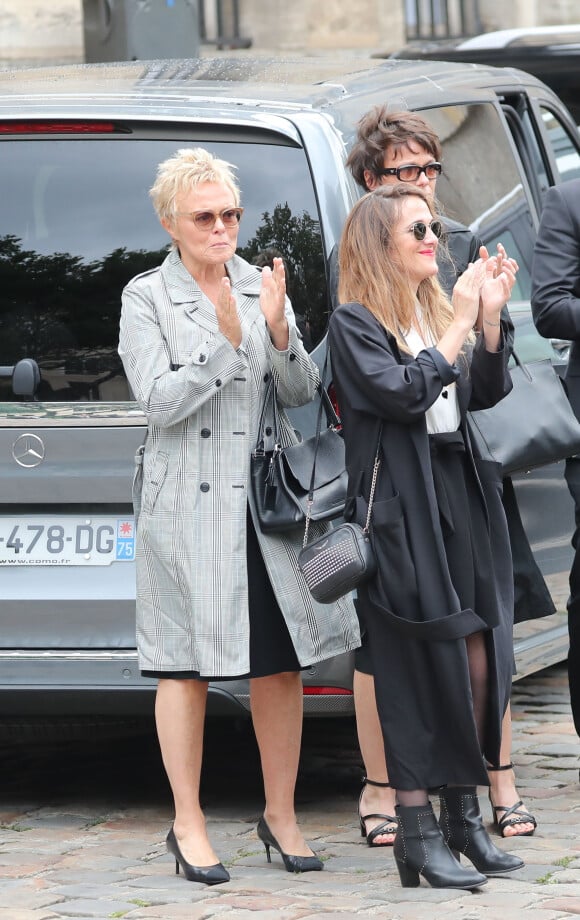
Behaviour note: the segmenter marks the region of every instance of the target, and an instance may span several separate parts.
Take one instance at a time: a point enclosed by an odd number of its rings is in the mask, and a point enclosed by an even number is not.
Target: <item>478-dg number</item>
[[[66,543],[74,543],[74,554],[87,554],[94,550],[99,553],[108,554],[112,552],[115,544],[114,528],[109,525],[101,525],[94,527],[88,524],[76,525],[72,534],[68,534],[64,526],[55,524],[47,526],[39,524],[28,524],[25,529],[27,533],[23,533],[24,529],[18,525],[14,526],[5,544],[7,549],[12,549],[17,555],[22,551],[26,554],[32,554],[37,545],[43,536],[42,546],[50,554],[58,555],[64,552]]]

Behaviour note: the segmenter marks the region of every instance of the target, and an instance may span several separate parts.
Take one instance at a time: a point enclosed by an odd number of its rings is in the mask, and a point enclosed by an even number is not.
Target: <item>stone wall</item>
[[[480,0],[480,14],[483,26],[486,31],[516,28],[550,26],[576,23],[580,21],[580,5],[578,0],[528,0],[512,0],[511,4],[502,0]]]
[[[275,0],[240,0],[240,30],[242,35],[252,39],[252,52],[272,51],[306,53],[337,51],[344,49],[389,52],[404,44],[404,0]],[[83,0],[0,0],[0,59],[5,63],[12,61],[79,61],[83,59]],[[572,22],[578,18],[578,0],[550,0],[549,4],[535,0],[515,0],[506,5],[505,0],[480,0],[480,13],[486,30]],[[209,37],[215,37],[215,5],[213,0],[197,0],[204,3]],[[215,53],[215,48],[208,44],[201,53]],[[163,3],[167,0],[137,0],[143,3]],[[107,0],[114,5],[124,0]]]
[[[239,0],[241,35],[252,39],[252,48],[259,51],[268,49],[309,53],[316,50],[351,49],[365,49],[380,50],[387,45],[392,50],[404,43],[403,3],[380,0],[284,0]],[[205,0],[206,20],[208,35],[215,36],[216,31],[213,0]],[[226,1],[222,6],[227,15],[229,5]]]
[[[317,50],[350,49],[392,50],[404,43],[403,5],[382,0],[269,0],[240,0],[240,33],[252,39],[252,49],[258,52],[267,50],[311,53]],[[4,60],[83,60],[83,0],[0,0],[0,57]],[[216,37],[215,5],[212,0],[205,0],[207,32],[210,37]],[[164,3],[166,0],[142,0],[143,3]],[[228,5],[225,1],[223,8],[227,20]],[[113,5],[123,0],[109,0]]]
[[[10,0],[0,0],[0,58],[7,62],[23,60],[35,60],[58,61],[82,60],[83,54],[82,21],[82,0]]]

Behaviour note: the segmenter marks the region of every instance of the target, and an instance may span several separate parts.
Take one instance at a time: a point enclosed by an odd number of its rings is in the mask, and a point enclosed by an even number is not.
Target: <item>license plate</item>
[[[133,561],[135,549],[134,544],[135,527],[133,518],[92,517],[66,516],[52,516],[0,517],[0,566],[34,565],[39,566],[63,565],[102,566],[118,561]]]

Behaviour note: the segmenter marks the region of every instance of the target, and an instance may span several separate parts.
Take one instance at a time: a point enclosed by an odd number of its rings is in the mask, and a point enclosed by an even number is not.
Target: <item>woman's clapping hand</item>
[[[286,288],[284,264],[282,258],[276,257],[273,261],[273,268],[266,267],[262,268],[262,283],[260,295],[260,307],[265,318],[275,347],[279,350],[287,349],[288,342],[288,326],[285,314],[285,302]]]

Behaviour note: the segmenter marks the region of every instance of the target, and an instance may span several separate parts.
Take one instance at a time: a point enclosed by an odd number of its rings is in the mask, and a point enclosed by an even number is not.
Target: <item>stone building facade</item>
[[[252,51],[258,53],[268,51],[309,54],[339,50],[391,52],[405,43],[405,10],[415,0],[263,0],[239,0],[239,33],[252,40]],[[31,61],[35,62],[82,61],[84,56],[83,37],[83,0],[0,0],[0,59],[3,63]],[[513,0],[509,5],[503,0],[479,0],[480,17],[485,31],[523,26],[555,25],[574,22],[578,17],[578,0],[552,0],[548,5],[542,0]],[[190,3],[195,9],[196,0],[85,0],[86,3],[102,4],[104,17],[117,3],[130,2],[146,8],[150,4]],[[211,39],[216,37],[216,0],[197,0],[204,5],[207,36]],[[226,20],[234,0],[221,0],[221,7]],[[204,54],[213,51],[210,44],[201,48]]]

